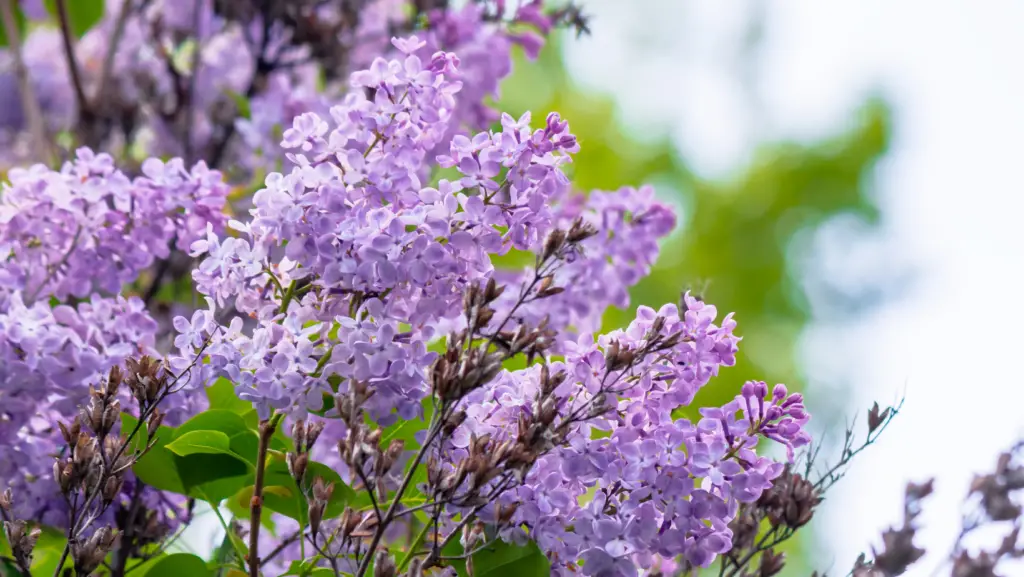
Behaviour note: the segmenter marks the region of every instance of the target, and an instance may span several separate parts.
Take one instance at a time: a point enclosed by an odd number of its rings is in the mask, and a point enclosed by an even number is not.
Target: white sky
[[[726,2],[667,0],[585,0],[594,17],[592,37],[566,46],[569,67],[584,84],[615,93],[626,121],[646,132],[667,125],[701,173],[717,175],[741,165],[757,138],[811,138],[840,131],[861,99],[880,86],[896,107],[896,137],[892,151],[877,173],[877,189],[884,211],[884,242],[896,261],[910,264],[919,276],[908,294],[851,324],[815,326],[805,337],[804,355],[812,382],[846,382],[852,415],[876,400],[887,402],[907,391],[906,409],[879,444],[862,456],[828,502],[820,529],[833,550],[823,558],[830,573],[843,575],[858,553],[877,541],[878,532],[899,517],[904,481],[939,475],[938,491],[923,519],[933,528],[922,535],[922,545],[946,548],[958,530],[958,504],[972,473],[991,467],[997,454],[1024,431],[1024,385],[1018,355],[1024,354],[1024,228],[1019,181],[1021,138],[1024,133],[1024,1],[850,1],[806,0]],[[764,11],[763,46],[755,69],[743,71],[737,48],[755,9]],[[849,247],[821,247],[832,258],[821,266],[834,269]],[[821,401],[840,392],[820,386],[810,392]],[[935,563],[929,563],[911,575],[928,575]]]

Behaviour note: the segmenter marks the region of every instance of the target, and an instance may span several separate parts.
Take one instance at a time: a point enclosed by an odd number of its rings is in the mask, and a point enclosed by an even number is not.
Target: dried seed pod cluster
[[[119,507],[114,516],[120,531],[109,526],[91,527],[109,507],[121,500],[128,473],[133,465],[155,445],[157,432],[163,420],[163,413],[156,407],[171,391],[174,381],[163,364],[149,357],[127,359],[125,370],[115,365],[100,384],[90,388],[88,401],[81,407],[80,414],[69,423],[58,423],[66,448],[64,454],[56,459],[53,466],[53,476],[63,496],[71,505],[68,522],[68,550],[78,575],[90,575],[119,543],[122,532],[127,531],[133,536],[120,555],[124,559],[140,550],[145,544],[157,542],[166,537],[168,530],[155,511],[147,509],[138,499],[139,487],[135,488],[134,507]],[[121,398],[133,398],[138,403],[140,418],[132,430],[119,430],[122,410]],[[136,441],[144,429],[147,435],[145,445]]]
[[[8,487],[0,496],[0,516],[5,537],[18,568],[24,575],[29,575],[29,568],[31,567],[33,551],[42,532],[39,527],[31,527],[25,520],[11,519],[11,507],[14,496]]]
[[[299,420],[294,423],[291,431],[295,450],[286,454],[286,461],[289,472],[298,486],[302,487],[310,457],[310,452],[323,430],[324,424],[319,421],[308,422],[304,420]]]

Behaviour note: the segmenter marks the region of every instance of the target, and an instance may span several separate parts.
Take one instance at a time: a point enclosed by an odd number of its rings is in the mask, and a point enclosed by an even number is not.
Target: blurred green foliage
[[[868,100],[859,110],[855,121],[845,133],[814,143],[771,143],[760,145],[748,167],[739,167],[729,180],[707,181],[694,174],[682,153],[666,138],[641,141],[618,121],[613,97],[581,90],[566,73],[557,45],[545,49],[537,63],[520,63],[503,87],[501,107],[514,115],[532,109],[536,122],[550,111],[559,111],[579,137],[581,149],[570,169],[576,186],[582,190],[607,189],[653,183],[662,199],[682,208],[676,233],[664,243],[660,260],[654,272],[632,291],[633,305],[678,302],[682,290],[691,290],[717,306],[721,315],[734,310],[739,324],[738,333],[743,336],[737,366],[724,372],[717,385],[705,388],[696,405],[722,404],[732,398],[746,379],[783,382],[801,389],[802,377],[795,358],[797,338],[810,321],[809,305],[792,262],[787,259],[793,243],[811,236],[798,233],[815,228],[841,214],[853,214],[871,225],[878,224],[879,209],[869,191],[871,170],[886,150],[890,139],[889,108],[880,100]],[[606,329],[621,326],[632,318],[634,312],[612,309],[605,316]]]

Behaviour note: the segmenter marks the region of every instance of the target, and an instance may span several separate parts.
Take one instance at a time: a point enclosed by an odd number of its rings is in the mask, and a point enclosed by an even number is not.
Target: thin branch
[[[52,150],[39,102],[36,97],[27,68],[23,60],[21,39],[16,20],[12,0],[0,0],[0,14],[8,41],[9,51],[13,59],[14,69],[19,91],[19,95],[28,126],[34,153],[38,161],[50,161]]]
[[[404,478],[383,518],[375,531],[368,548],[367,552],[357,570],[356,577],[361,577],[366,575],[377,547],[383,537],[385,530],[395,515],[406,490],[412,482],[416,470],[422,461],[435,438],[441,432],[444,421],[443,415],[435,414],[426,439],[413,458],[410,469]]]
[[[102,102],[107,92],[109,79],[110,80],[118,48],[125,31],[128,18],[132,12],[131,7],[133,0],[125,0],[121,6],[116,19],[114,29],[109,41],[109,46],[103,62],[100,74],[95,98],[97,102]]]
[[[115,562],[115,567],[111,569],[111,575],[115,577],[125,576],[127,563],[129,559],[133,545],[134,532],[141,503],[142,492],[145,485],[140,480],[136,479],[126,520],[119,546],[114,556]]]
[[[245,98],[249,99],[255,94],[263,77],[275,69],[277,63],[268,59],[270,44],[270,37],[272,21],[268,16],[267,10],[263,10],[262,19],[262,36],[250,82],[244,94]],[[230,143],[236,132],[236,122],[232,121],[225,127],[223,135],[214,146],[209,158],[209,166],[214,169],[219,168]]]
[[[258,540],[263,506],[263,493],[267,454],[271,439],[278,425],[283,418],[283,414],[277,412],[267,421],[261,422],[259,427],[260,437],[257,459],[253,495],[251,499],[250,506],[249,550],[248,554],[250,577],[259,577],[260,560],[258,550],[259,544]]]
[[[91,112],[90,102],[85,92],[77,59],[74,52],[74,40],[67,9],[67,0],[56,0],[56,3],[62,36],[65,55],[81,117],[87,117]]]
[[[371,502],[372,507],[379,522],[383,519],[383,516],[377,501],[374,488],[369,481],[363,470],[362,465],[355,467],[355,472],[364,485]]]
[[[64,267],[77,247],[83,228],[79,226],[72,240],[68,249],[62,257],[60,261],[48,269],[48,273],[32,293],[29,302],[34,303],[47,284],[52,281],[60,269]],[[0,0],[6,2],[7,0]]]
[[[304,532],[303,528],[299,529],[281,541],[275,549],[262,558],[261,562],[267,562],[271,560],[286,549],[290,544],[301,538]]]
[[[76,542],[82,531],[106,508],[105,506],[97,513],[93,515],[86,521],[85,513],[100,494],[102,488],[111,474],[116,474],[116,471],[109,470],[106,461],[100,463],[100,472],[96,485],[86,493],[80,509],[78,509],[77,494],[75,504],[71,509],[66,542],[62,550],[61,556],[55,568],[53,577],[60,577],[61,571],[70,552],[71,545]],[[157,399],[142,411],[139,418],[131,432],[124,438],[114,456],[109,460],[110,466],[115,465],[128,447],[133,444],[134,439],[160,403],[175,391],[174,386],[187,375],[191,375],[191,371],[201,359],[205,351],[213,340],[211,335],[196,353],[195,357],[187,367],[174,376]],[[152,439],[142,450],[142,454],[152,448]],[[83,515],[78,517],[75,511],[81,511]],[[101,441],[99,445],[104,446]]]

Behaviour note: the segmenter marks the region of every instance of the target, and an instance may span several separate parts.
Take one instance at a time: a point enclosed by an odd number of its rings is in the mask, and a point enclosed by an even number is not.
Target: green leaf
[[[514,577],[550,574],[550,562],[536,544],[531,541],[525,546],[518,546],[499,541],[491,546],[473,555],[472,559],[473,571],[473,577]]]
[[[184,457],[196,454],[231,454],[230,445],[230,438],[225,434],[219,431],[209,430],[197,430],[181,434],[165,447],[177,455]]]
[[[147,558],[141,559],[133,557],[129,559],[126,564],[126,574],[130,573],[142,577],[157,564],[170,555],[161,551],[160,546],[153,546],[145,547],[142,554],[147,555]]]
[[[186,495],[203,499],[211,503],[217,503],[235,494],[244,487],[253,483],[253,473],[250,465],[231,453],[209,454],[198,453],[183,457],[175,456],[175,463],[184,487]]]
[[[201,577],[212,576],[213,572],[209,569],[203,559],[195,555],[184,553],[179,553],[166,556],[146,571],[143,577]]]
[[[19,32],[19,36],[24,42],[25,32],[27,25],[27,21],[17,2],[14,2],[12,7],[14,12],[16,26]],[[6,27],[0,21],[0,47],[4,47],[8,46],[8,40],[6,32]]]
[[[252,404],[238,398],[235,392],[233,383],[228,379],[221,377],[216,380],[212,386],[208,387],[205,391],[210,404],[210,409],[215,409],[226,410],[239,415],[244,415],[252,410]]]
[[[63,532],[50,527],[42,527],[43,531],[33,551],[33,555],[30,572],[34,575],[52,575],[56,573],[58,563],[67,540]],[[69,558],[65,563],[65,567],[71,564]]]
[[[155,434],[156,440],[152,449],[143,456],[132,468],[133,472],[145,483],[155,488],[185,495],[186,491],[178,472],[175,455],[166,449],[166,444],[174,438],[176,431],[172,428],[161,425]],[[122,429],[126,434],[134,429],[138,421],[135,417],[127,413],[122,413]],[[149,439],[145,429],[141,429],[133,440],[134,447],[139,450],[146,446]]]
[[[284,452],[291,451],[293,446],[292,440],[286,435],[283,424],[280,424],[275,430],[271,440],[270,449]],[[250,408],[250,410],[242,415],[243,422],[253,431],[258,431],[259,421],[258,412]]]
[[[272,457],[268,463],[265,475],[264,502],[265,508],[305,524],[308,513],[308,503],[304,495],[292,478],[282,458]],[[327,482],[335,485],[325,513],[325,518],[333,517],[341,514],[347,504],[355,502],[357,495],[340,477],[333,469],[319,462],[309,462],[305,478],[306,492],[316,477],[321,477]],[[242,488],[233,498],[229,508],[240,510],[247,510],[253,489],[251,485]]]
[[[72,33],[76,38],[80,38],[104,17],[105,9],[105,0],[65,0],[66,7],[69,23]],[[57,7],[57,0],[45,0],[46,8],[53,17],[59,21],[59,13]]]
[[[251,427],[242,416],[229,410],[221,409],[211,409],[196,415],[177,428],[177,436],[194,431],[217,431],[228,437],[232,437],[239,433],[247,431],[255,431],[255,427]]]
[[[281,577],[292,576],[321,577],[330,577],[334,575],[333,570],[322,567],[314,567],[312,559],[302,561],[292,561],[287,571],[281,575]]]
[[[230,438],[230,448],[233,453],[247,462],[252,465],[254,470],[258,460],[259,442],[259,438],[257,434],[251,431],[244,431]]]
[[[0,530],[0,557],[12,558],[12,551],[6,537],[5,531]]]
[[[383,430],[382,440],[381,444],[386,447],[391,441],[396,439],[404,441],[406,450],[415,450],[420,448],[420,442],[417,440],[416,435],[427,428],[433,412],[433,404],[429,398],[423,400],[424,417],[420,419],[400,420]]]

